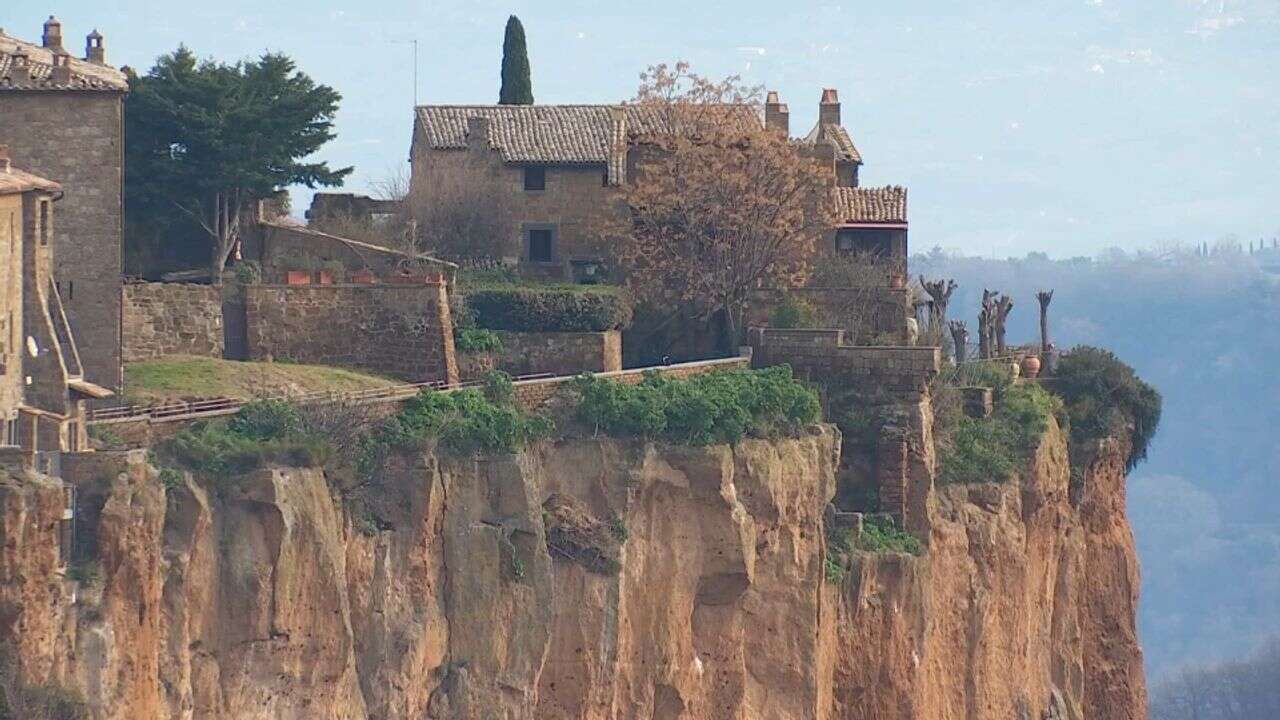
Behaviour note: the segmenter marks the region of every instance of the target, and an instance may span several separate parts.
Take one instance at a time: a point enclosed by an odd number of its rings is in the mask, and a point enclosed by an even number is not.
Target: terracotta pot
[[[1029,355],[1022,360],[1021,367],[1022,375],[1027,378],[1036,378],[1040,372],[1041,366],[1041,362],[1038,356],[1033,355]]]
[[[307,285],[311,283],[311,274],[306,271],[300,271],[293,270],[285,272],[285,283],[288,285]]]
[[[348,280],[353,283],[367,284],[371,284],[376,281],[375,277],[371,270],[363,269],[350,273]]]

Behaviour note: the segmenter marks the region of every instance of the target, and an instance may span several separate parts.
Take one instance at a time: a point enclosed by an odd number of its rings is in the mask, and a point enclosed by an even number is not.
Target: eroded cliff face
[[[7,483],[0,490],[0,619],[33,682],[56,682],[82,690],[100,718],[267,719],[686,718],[1142,718],[1141,658],[1132,629],[1137,577],[1123,506],[1123,475],[1104,449],[1088,470],[1078,507],[1071,502],[1064,440],[1052,431],[1019,482],[939,489],[926,497],[929,552],[922,556],[860,554],[842,584],[824,578],[824,511],[834,495],[840,443],[836,430],[822,425],[793,440],[745,441],[736,447],[678,448],[614,440],[576,440],[538,446],[518,455],[459,460],[429,453],[394,460],[377,488],[378,503],[353,511],[318,469],[266,468],[214,491],[187,478],[162,483],[142,455],[97,458],[96,481],[81,488],[101,577],[72,599],[75,584],[61,581],[41,539],[62,507],[56,486]],[[912,473],[932,473],[932,456],[917,448]],[[589,537],[613,537],[592,548]]]

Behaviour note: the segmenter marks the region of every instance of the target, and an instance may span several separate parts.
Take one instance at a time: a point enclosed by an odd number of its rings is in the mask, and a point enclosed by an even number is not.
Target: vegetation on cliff
[[[789,367],[784,365],[765,369],[713,372],[675,380],[650,372],[639,384],[629,385],[587,375],[576,378],[572,386],[579,396],[577,415],[580,420],[597,431],[619,436],[637,436],[688,445],[701,445],[736,442],[748,436],[767,437],[818,421],[821,410],[816,392],[794,378]]]
[[[1038,384],[1026,383],[1014,384],[1010,371],[992,364],[982,363],[967,371],[969,375],[962,380],[963,384],[992,387],[995,408],[988,418],[975,418],[964,415],[956,386],[947,383],[958,381],[954,368],[937,389],[935,436],[939,459],[939,483],[970,483],[1006,480],[1037,447],[1051,417],[1062,415],[1062,402]]]
[[[162,462],[173,462],[190,469],[205,479],[222,482],[271,462],[297,466],[315,466],[324,464],[332,455],[332,446],[326,436],[311,426],[297,406],[281,400],[259,400],[247,404],[232,418],[198,422],[180,432],[157,448],[158,459]]]
[[[1064,355],[1055,374],[1054,390],[1064,399],[1071,426],[1071,441],[1074,448],[1084,447],[1104,438],[1127,437],[1130,443],[1130,451],[1127,458],[1127,470],[1131,470],[1147,456],[1147,451],[1160,419],[1163,400],[1157,390],[1139,378],[1134,370],[1110,351],[1090,346],[1079,346]]]

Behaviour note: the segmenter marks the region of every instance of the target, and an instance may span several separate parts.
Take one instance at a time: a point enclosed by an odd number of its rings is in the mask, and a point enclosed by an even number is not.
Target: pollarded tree
[[[189,49],[183,47],[160,58],[146,75],[129,74],[130,91],[125,101],[125,195],[127,220],[143,224],[184,216],[204,231],[210,243],[209,266],[214,282],[218,282],[227,259],[239,241],[241,219],[252,203],[290,185],[301,184],[311,187],[339,185],[352,168],[331,170],[325,162],[304,162],[335,136],[331,127],[341,96],[330,87],[316,83],[283,54],[266,54],[258,59],[229,64],[198,60]]]
[[[629,283],[639,298],[662,303],[688,303],[703,319],[722,314],[724,350],[732,349],[740,339],[745,304],[752,290],[762,285],[795,286],[808,276],[814,243],[834,223],[829,190],[832,178],[818,163],[802,154],[786,136],[763,127],[758,109],[759,89],[743,87],[736,76],[716,82],[694,74],[683,61],[672,67],[658,64],[642,74],[629,129],[639,156],[638,175],[624,189],[631,212],[630,240],[624,244]]]
[[[516,16],[512,15],[508,19],[505,30],[501,71],[501,82],[499,104],[508,105],[532,105],[534,102],[531,83],[531,71],[527,53],[526,37],[522,24]]]

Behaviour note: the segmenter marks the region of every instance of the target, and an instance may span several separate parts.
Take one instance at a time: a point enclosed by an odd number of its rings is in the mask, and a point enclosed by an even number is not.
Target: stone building
[[[74,57],[64,46],[61,24],[51,16],[44,26],[41,44],[32,44],[0,32],[0,143],[8,143],[14,163],[60,183],[65,197],[59,204],[60,220],[54,238],[56,270],[69,319],[80,340],[87,377],[97,384],[118,388],[121,382],[121,313],[123,118],[123,98],[128,86],[124,73],[106,64],[104,38],[95,30],[85,38],[84,57]]]
[[[625,211],[618,188],[634,176],[637,152],[629,139],[643,134],[656,119],[643,106],[609,105],[454,106],[430,105],[417,107],[411,153],[412,170],[409,200],[416,212],[469,193],[494,212],[510,216],[502,259],[528,273],[579,281],[616,262],[615,248],[597,233],[603,219],[621,217]],[[794,141],[810,155],[829,163],[841,221],[832,233],[826,250],[872,252],[906,260],[906,190],[897,187],[865,188],[858,186],[862,156],[842,123],[837,90],[825,89],[819,105],[819,119],[809,134]],[[789,109],[770,91],[764,107],[764,124],[790,136]],[[753,123],[762,120],[752,112]]]
[[[54,203],[65,195],[59,184],[13,167],[6,148],[0,145],[0,421],[0,445],[29,453],[75,451],[87,448],[87,434],[84,419],[84,401],[110,396],[110,391],[85,380],[74,337],[65,314],[54,267],[55,244]]]

